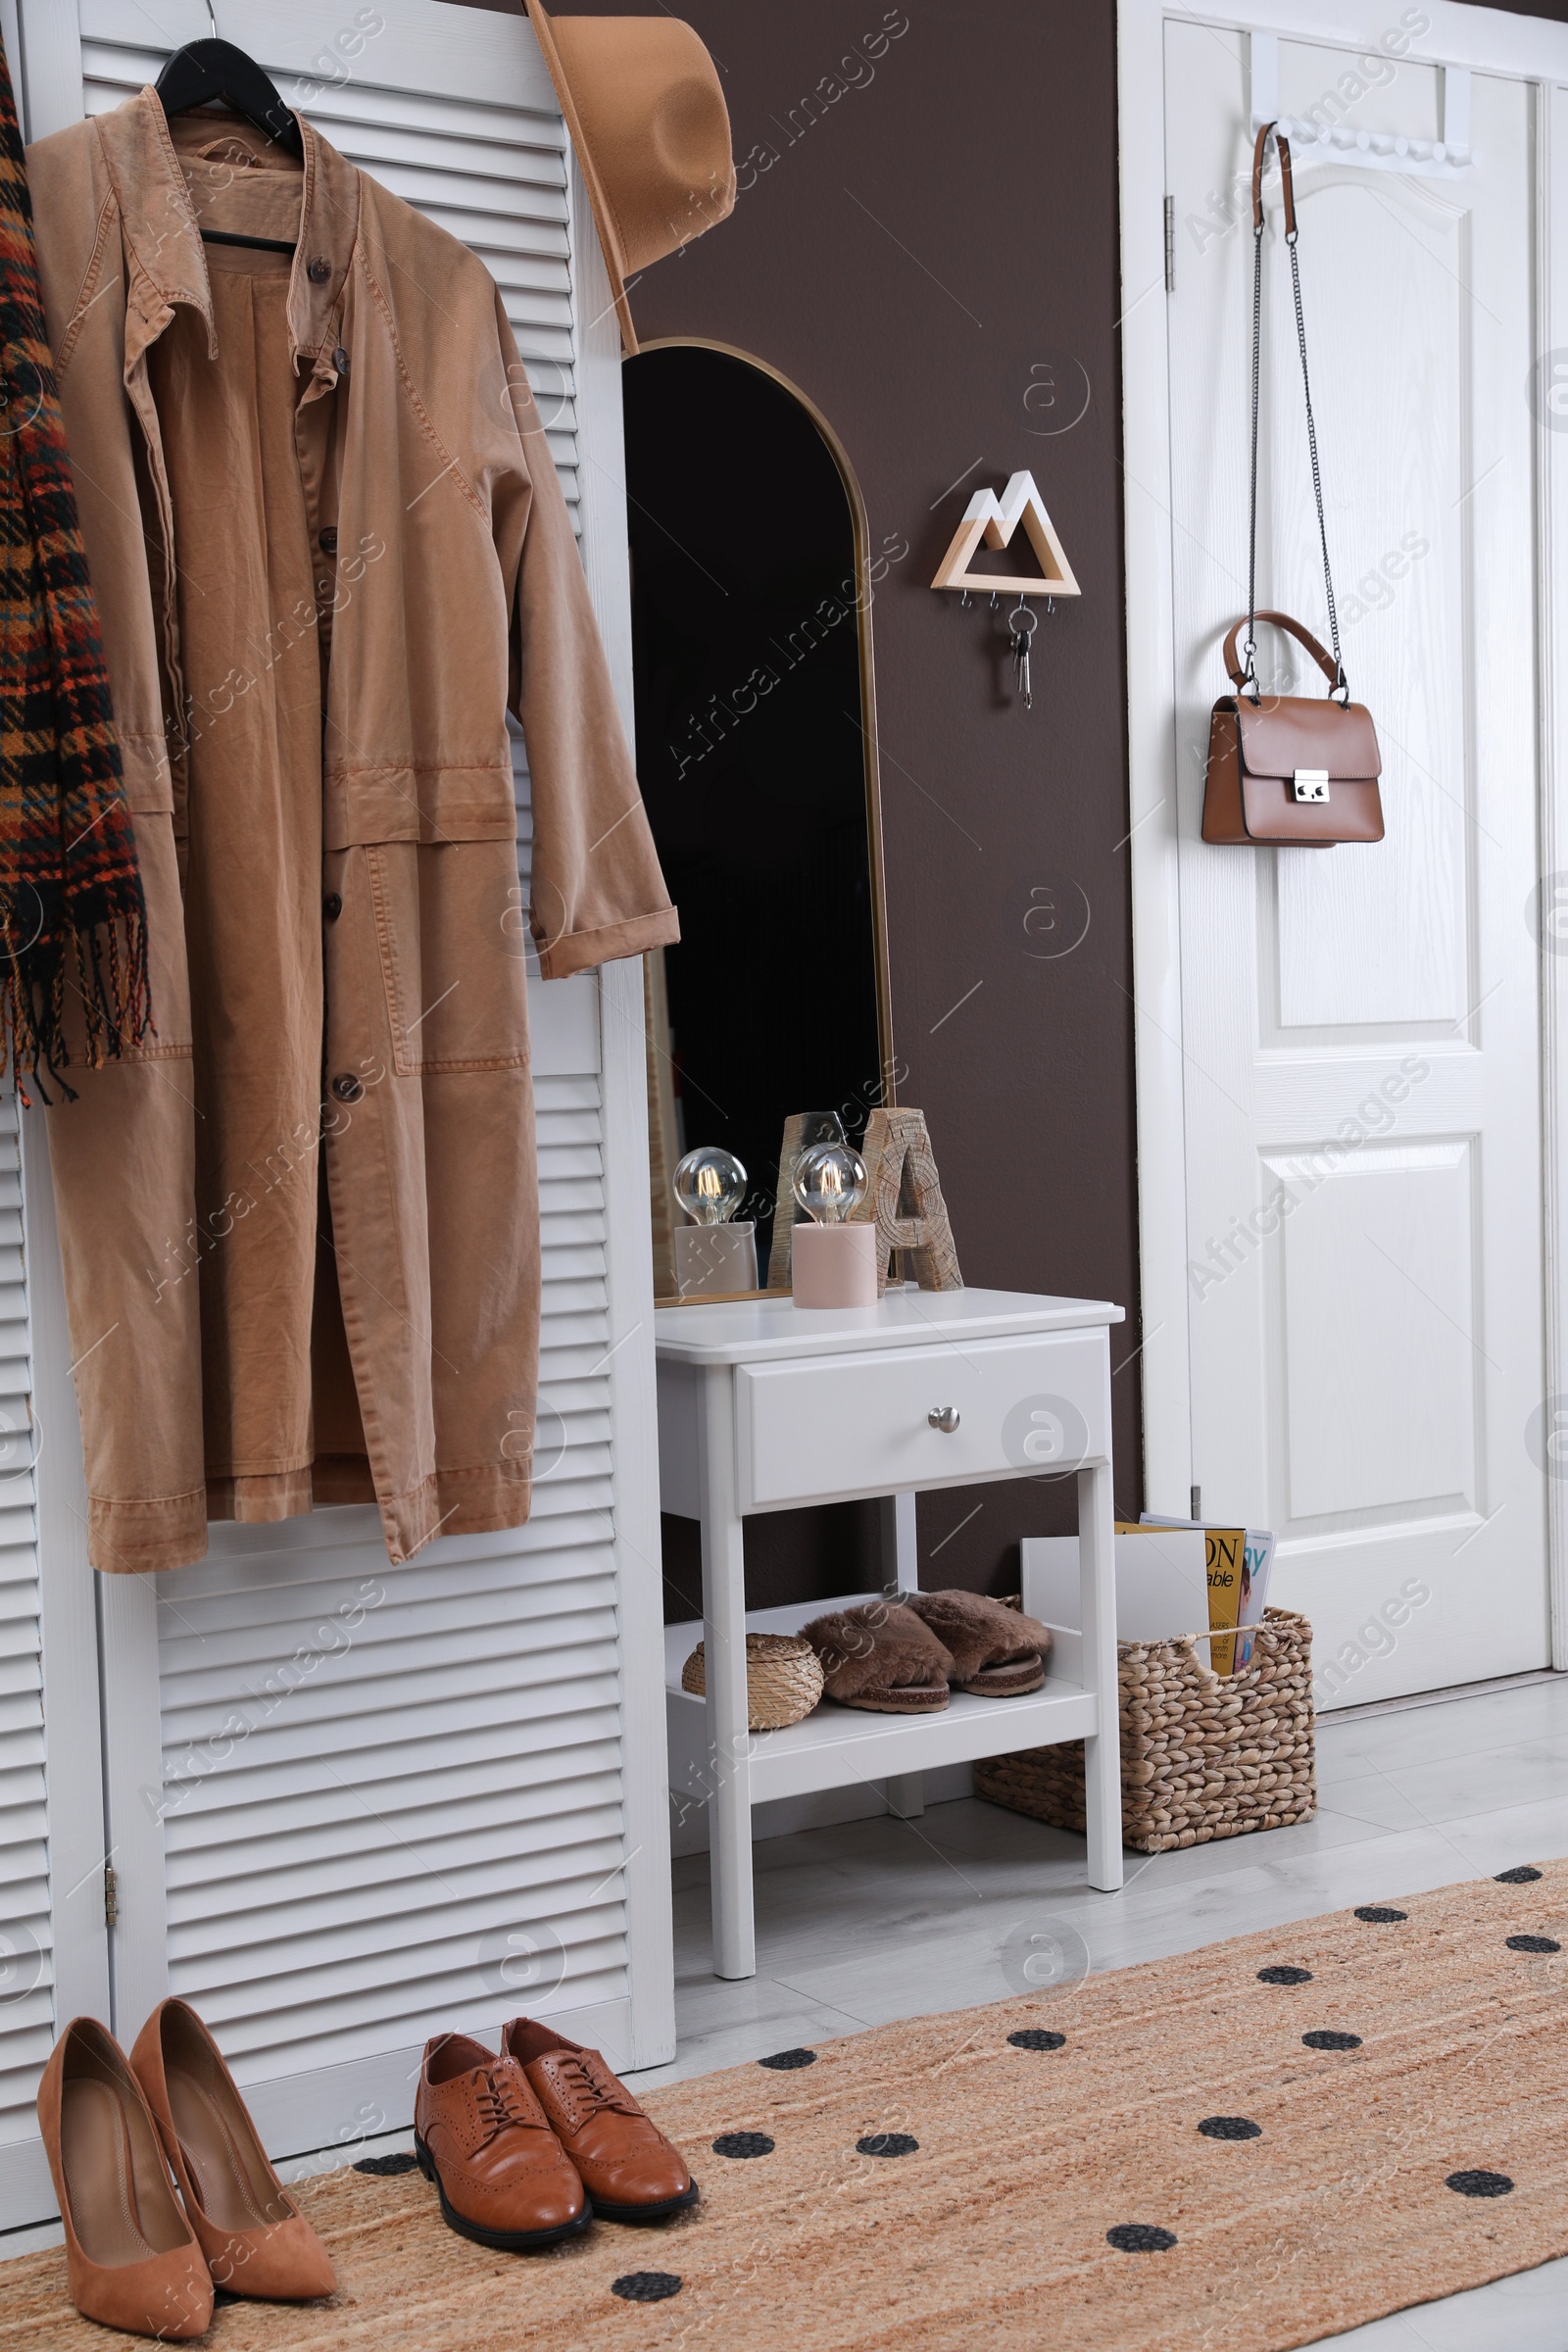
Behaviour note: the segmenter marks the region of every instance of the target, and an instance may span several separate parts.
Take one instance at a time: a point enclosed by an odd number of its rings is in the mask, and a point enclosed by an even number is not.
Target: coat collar
[[[95,126],[121,210],[127,270],[126,375],[170,323],[175,304],[186,304],[201,314],[207,328],[210,357],[217,352],[208,266],[189,194],[161,101],[150,85],[113,112],[95,119]],[[360,200],[359,171],[299,117],[304,152],[303,195],[298,244],[290,277],[288,312],[294,361],[315,360],[334,342],[344,287],[358,235]]]

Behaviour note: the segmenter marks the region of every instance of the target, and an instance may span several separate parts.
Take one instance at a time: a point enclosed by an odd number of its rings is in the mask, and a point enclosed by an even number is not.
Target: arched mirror
[[[671,1174],[684,1152],[708,1145],[733,1153],[749,1176],[738,1219],[755,1219],[759,1283],[766,1285],[783,1124],[793,1113],[833,1110],[856,1141],[872,1106],[893,1095],[870,642],[871,568],[859,490],[831,429],[797,390],[761,363],[712,343],[667,342],[647,346],[623,368],[638,771],[655,840],[681,921],[681,942],[646,960],[655,1296],[677,1297]]]

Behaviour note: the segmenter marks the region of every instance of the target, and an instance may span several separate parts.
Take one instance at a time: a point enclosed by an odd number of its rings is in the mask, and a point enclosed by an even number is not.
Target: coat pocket
[[[524,952],[527,929],[514,840],[454,840],[434,843],[392,841],[365,845],[395,1067],[399,1075],[519,1067],[529,1061]]]

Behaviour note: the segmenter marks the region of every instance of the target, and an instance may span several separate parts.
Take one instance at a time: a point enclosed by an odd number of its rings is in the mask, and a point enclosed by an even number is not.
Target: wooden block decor
[[[770,1293],[788,1293],[792,1286],[792,1226],[802,1215],[793,1194],[794,1175],[803,1152],[819,1143],[842,1144],[845,1140],[843,1125],[835,1112],[804,1112],[790,1115],[785,1121],[780,1152],[776,1203],[768,1264],[766,1289]]]
[[[1000,498],[987,488],[976,491],[932,583],[932,588],[990,593],[1001,590],[1055,597],[1077,597],[1081,592],[1058,537],[1030,472],[1014,472]],[[982,542],[996,552],[1009,545],[1020,522],[1041,565],[1041,575],[999,575],[970,571],[969,566]]]
[[[878,1292],[887,1287],[891,1250],[899,1249],[904,1279],[914,1278],[922,1289],[937,1291],[963,1288],[950,1223],[922,1111],[911,1108],[877,1108],[870,1113],[862,1148],[868,1178],[866,1197],[854,1214],[857,1219],[877,1221]]]

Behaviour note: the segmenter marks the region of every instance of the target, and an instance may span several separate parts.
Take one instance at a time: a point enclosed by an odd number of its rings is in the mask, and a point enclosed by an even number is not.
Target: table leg
[[[880,1498],[882,1588],[887,1596],[919,1589],[917,1543],[916,1497],[913,1492],[904,1492]],[[924,1812],[923,1775],[917,1772],[889,1777],[884,1785],[885,1800],[893,1816],[906,1820],[919,1818]]]
[[[1089,1884],[1110,1891],[1123,1885],[1119,1738],[1119,1691],[1114,1587],[1114,1523],[1111,1466],[1103,1464],[1078,1471],[1080,1592],[1084,1681],[1099,1697],[1101,1731],[1085,1741],[1087,1855]]]
[[[700,1440],[701,1521],[710,1797],[709,1810],[713,1963],[716,1976],[738,1980],[756,1974],[751,1840],[750,1734],[747,1695],[743,1523],[735,1507],[735,1467],[731,1369],[725,1365],[705,1369]]]
[[[880,1549],[883,1592],[890,1597],[900,1591],[916,1591],[919,1586],[917,1544],[916,1495],[910,1492],[881,1497],[880,1502]]]

